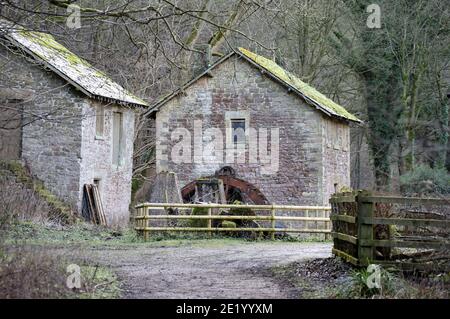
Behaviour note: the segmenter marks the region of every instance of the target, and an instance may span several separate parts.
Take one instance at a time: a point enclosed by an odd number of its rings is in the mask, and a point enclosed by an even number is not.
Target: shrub
[[[208,223],[209,222],[205,219],[203,220],[197,219],[189,219],[188,222],[188,227],[207,227]],[[196,216],[203,215],[207,215],[208,213],[208,208],[202,208],[196,207],[192,209],[192,211],[191,215]]]
[[[25,187],[21,184],[16,182],[15,178],[9,175],[0,172],[0,242],[8,232],[13,222],[27,220],[37,222],[41,222],[48,219],[49,205],[43,200],[38,197],[35,192]]]
[[[236,228],[236,223],[232,221],[225,220],[221,222],[221,227],[224,228]]]
[[[75,218],[70,207],[61,201],[47,190],[41,181],[34,179],[27,171],[20,162],[12,161],[0,161],[0,207],[2,212],[6,212],[20,220],[25,220],[40,221],[51,220],[60,223],[73,223]]]
[[[114,298],[118,297],[120,293],[117,278],[108,268],[92,265],[88,265],[83,262],[79,262],[81,273],[81,287],[70,289],[66,286],[68,274],[66,267],[70,264],[68,255],[59,253],[57,255],[48,251],[44,248],[21,246],[3,250],[0,246],[0,299],[37,299],[84,298]],[[70,250],[70,260],[74,261],[74,252]],[[75,256],[75,262],[81,260],[81,258]]]
[[[445,168],[432,168],[426,165],[418,165],[415,169],[400,176],[400,183],[401,191],[407,195],[426,194],[450,194],[450,175]]]
[[[12,299],[19,298],[23,299],[34,298],[60,298],[69,292],[65,285],[66,277],[65,271],[60,263],[54,257],[50,256],[44,251],[35,247],[31,248],[19,247],[12,252],[8,252],[0,257],[0,298],[5,299]]]
[[[390,293],[392,290],[392,284],[393,276],[387,271],[380,267],[380,281],[381,287],[379,288],[375,287],[369,288],[368,283],[371,279],[370,277],[375,275],[373,274],[375,273],[367,271],[367,269],[361,269],[352,271],[351,275],[352,287],[352,294],[356,297],[371,297],[385,293]]]

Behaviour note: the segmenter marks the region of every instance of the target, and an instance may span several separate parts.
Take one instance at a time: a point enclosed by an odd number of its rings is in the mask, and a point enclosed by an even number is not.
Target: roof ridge
[[[163,105],[182,92],[202,77],[208,74],[213,69],[235,54],[243,58],[248,62],[267,71],[271,76],[275,80],[290,88],[302,97],[307,103],[311,104],[321,111],[331,116],[359,123],[363,122],[344,108],[327,97],[305,82],[301,80],[294,74],[284,69],[273,61],[258,55],[242,47],[239,47],[234,49],[228,54],[219,59],[208,68],[175,90],[158,98],[150,107],[146,114],[151,114],[159,110],[159,106]],[[270,65],[275,66],[275,70],[271,69]]]
[[[90,97],[97,98],[104,98],[118,102],[120,104],[127,104],[143,106],[148,106],[148,103],[136,96],[113,80],[106,75],[106,73],[93,66],[87,61],[80,57],[58,42],[53,35],[44,32],[27,30],[19,25],[14,24],[15,31],[8,31],[7,28],[11,26],[13,22],[0,18],[0,31],[4,31],[4,36],[14,45],[22,49],[29,54],[40,60],[52,70],[78,89]]]
[[[323,108],[328,112],[336,116],[344,118],[351,121],[362,122],[362,121],[348,111],[342,106],[336,103],[326,96],[307,83],[303,81],[293,73],[286,70],[273,61],[241,47],[236,48],[242,55],[267,71],[289,86],[299,91],[302,95]]]

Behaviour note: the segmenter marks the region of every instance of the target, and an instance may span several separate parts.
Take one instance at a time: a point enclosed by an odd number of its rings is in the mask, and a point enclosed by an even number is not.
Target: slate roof
[[[34,57],[40,61],[71,84],[91,98],[114,102],[124,105],[147,107],[148,103],[134,95],[112,80],[107,75],[100,71],[56,41],[52,35],[40,32],[26,30],[5,19],[0,19],[0,33],[11,43]]]
[[[210,73],[211,70],[222,63],[233,55],[238,55],[248,62],[255,66],[268,75],[274,80],[285,86],[290,90],[296,93],[310,105],[329,115],[337,118],[354,122],[361,123],[362,121],[348,111],[343,107],[333,101],[306,83],[302,81],[293,74],[285,70],[273,61],[261,56],[243,48],[238,48],[220,59],[199,75],[175,91],[161,98],[148,109],[147,114],[155,112],[163,105],[179,94],[202,77]]]

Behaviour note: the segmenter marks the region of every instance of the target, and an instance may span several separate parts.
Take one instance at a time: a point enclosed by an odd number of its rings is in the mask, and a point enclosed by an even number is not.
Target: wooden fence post
[[[274,240],[275,238],[275,232],[274,230],[276,225],[275,220],[275,210],[272,204],[271,215],[271,229],[272,227],[271,236],[271,240]]]
[[[212,221],[210,217],[207,221],[208,235],[210,238],[212,234],[211,230],[212,228]],[[211,217],[212,213],[212,208],[208,208],[208,216]]]
[[[324,221],[324,228],[325,230],[329,230],[331,225],[330,226],[330,222],[326,221],[325,223]],[[324,210],[323,213],[323,217],[326,218],[330,218],[330,214],[329,212]],[[330,240],[331,238],[331,234],[327,233],[325,233],[324,239],[326,240]]]
[[[310,223],[311,225],[310,221],[306,221],[305,223],[306,227],[304,228],[309,229],[310,229]],[[308,218],[309,218],[309,210],[305,210],[305,217]]]
[[[148,235],[149,231],[146,229],[148,226],[148,222],[150,221],[146,218],[148,215],[148,211],[149,211],[145,206],[143,209],[144,220],[143,218],[144,235],[144,241],[148,241],[149,233]]]
[[[362,200],[362,197],[372,195],[366,191],[359,191],[357,198],[358,207],[357,224],[357,234],[358,242],[357,240],[358,254],[358,261],[360,265],[366,266],[372,262],[374,254],[373,253],[374,250],[372,245],[368,246],[362,246],[361,241],[367,241],[371,242],[373,239],[373,225],[363,223],[362,218],[373,219],[374,213],[374,203],[366,200]]]

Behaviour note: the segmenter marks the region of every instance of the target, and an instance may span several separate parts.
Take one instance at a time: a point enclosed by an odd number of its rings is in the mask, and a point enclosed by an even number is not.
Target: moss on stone
[[[330,99],[306,83],[301,80],[293,74],[285,70],[273,61],[261,56],[243,48],[237,48],[243,55],[251,60],[290,86],[296,89],[307,97],[314,101],[329,112],[352,121],[361,122],[357,117],[350,113],[343,107],[334,102]]]
[[[224,228],[235,228],[237,227],[235,222],[227,220],[225,220],[221,222],[221,227]]]
[[[189,226],[192,227],[207,227],[208,222],[206,219],[202,220],[194,219],[190,219],[189,222]],[[196,216],[201,215],[207,215],[208,213],[208,208],[205,208],[197,207],[192,209],[192,214],[190,214]]]
[[[52,35],[44,33],[32,31],[20,31],[20,34],[25,37],[29,40],[41,46],[50,50],[54,53],[60,55],[73,66],[79,65],[83,65],[87,67],[92,67],[88,62],[82,59],[62,45],[56,41]],[[41,54],[40,57],[44,59],[49,59]]]
[[[16,178],[18,182],[37,193],[39,197],[46,201],[52,209],[51,214],[60,219],[64,223],[68,224],[73,223],[76,219],[70,207],[45,188],[44,184],[40,181],[34,178],[30,175],[19,161],[0,161],[0,168],[10,171]]]
[[[52,64],[54,58],[59,57],[68,63],[71,70],[76,72],[81,76],[93,76],[100,79],[113,89],[116,90],[121,89],[123,94],[136,101],[132,103],[138,103],[142,105],[147,106],[145,101],[125,90],[114,82],[103,72],[95,68],[85,60],[81,58],[61,44],[56,41],[54,37],[50,34],[34,31],[22,30],[17,32],[21,37],[37,45],[38,48],[31,49],[33,53],[47,63]],[[95,79],[92,80],[96,83]]]

